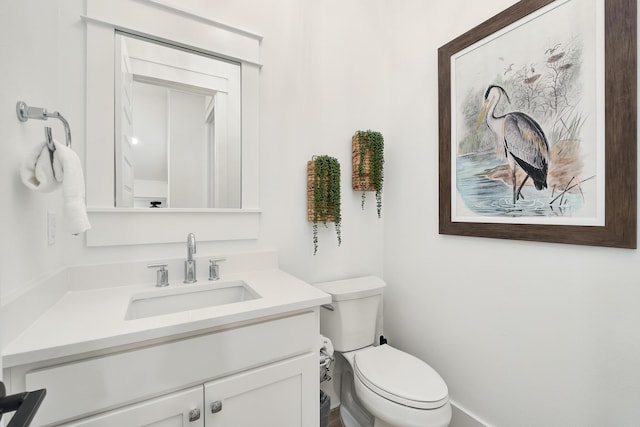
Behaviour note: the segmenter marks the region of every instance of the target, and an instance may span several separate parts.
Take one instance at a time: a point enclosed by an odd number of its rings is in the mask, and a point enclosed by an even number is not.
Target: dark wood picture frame
[[[604,25],[605,41],[605,119],[605,205],[604,226],[589,226],[464,222],[452,222],[451,188],[451,56],[492,34],[553,2],[553,0],[522,0],[438,49],[439,77],[439,233],[443,234],[588,245],[627,248],[636,248],[637,232],[637,199],[636,188],[637,180],[636,159],[637,83],[636,58],[637,28],[636,0],[605,0],[605,21]]]

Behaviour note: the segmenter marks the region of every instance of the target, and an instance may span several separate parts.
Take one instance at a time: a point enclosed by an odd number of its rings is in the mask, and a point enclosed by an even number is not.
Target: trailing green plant
[[[369,182],[375,191],[378,218],[381,218],[383,180],[384,164],[384,140],[382,134],[379,132],[368,130],[366,131],[356,131],[357,135],[359,155],[359,160],[357,170],[360,181],[360,187],[362,191],[361,200],[361,207],[364,209],[367,188],[366,181],[367,176],[365,168],[365,161],[367,150],[369,153]]]
[[[318,223],[321,222],[327,227],[327,222],[334,222],[339,247],[341,244],[341,200],[340,177],[340,166],[339,162],[336,158],[325,155],[321,155],[314,158],[313,193],[313,207],[311,215],[311,219],[313,223],[313,232],[314,256],[317,252],[318,246]]]

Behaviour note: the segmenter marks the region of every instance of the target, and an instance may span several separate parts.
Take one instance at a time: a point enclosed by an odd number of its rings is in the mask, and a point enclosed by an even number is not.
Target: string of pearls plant
[[[309,164],[308,178],[310,182],[307,190],[314,194],[309,200],[309,220],[313,222],[313,233],[314,255],[317,253],[318,245],[318,223],[322,222],[326,227],[328,222],[334,222],[339,247],[341,243],[341,199],[340,176],[340,163],[336,158],[326,155],[321,155],[315,157]]]
[[[382,200],[382,192],[384,176],[384,139],[381,133],[370,130],[365,131],[356,131],[359,158],[357,166],[357,174],[359,178],[359,185],[358,189],[362,190],[361,201],[361,207],[364,208],[366,197],[366,191],[375,191],[377,211],[378,217],[381,218]]]

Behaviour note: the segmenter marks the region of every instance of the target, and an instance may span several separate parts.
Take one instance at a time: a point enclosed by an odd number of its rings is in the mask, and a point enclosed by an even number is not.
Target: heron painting
[[[549,162],[549,145],[544,132],[539,124],[528,115],[521,112],[511,112],[501,116],[496,116],[494,111],[503,94],[510,103],[507,92],[499,85],[490,85],[486,91],[480,114],[477,121],[477,127],[481,124],[485,117],[487,125],[504,147],[504,155],[512,171],[513,199],[513,205],[519,200],[521,189],[530,177],[533,181],[536,190],[547,188],[547,177]],[[518,166],[526,173],[526,177],[518,187],[516,173]]]
[[[517,25],[451,55],[451,69],[452,125],[451,129],[452,185],[452,215],[457,220],[475,222],[536,223],[578,223],[589,226],[598,214],[602,201],[600,177],[604,170],[597,151],[601,149],[597,117],[602,114],[597,111],[598,92],[595,71],[599,62],[592,24],[593,6],[569,0],[552,4],[531,15],[526,23]]]
[[[637,228],[637,181],[636,177],[637,109],[635,92],[637,72],[635,1],[567,0],[522,0],[438,48],[438,220],[439,234],[636,248]]]

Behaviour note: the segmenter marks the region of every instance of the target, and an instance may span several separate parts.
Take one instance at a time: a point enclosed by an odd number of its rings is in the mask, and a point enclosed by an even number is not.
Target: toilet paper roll
[[[334,352],[334,348],[332,343],[330,339],[322,335],[320,335],[320,345],[319,349],[321,355],[325,355],[331,357],[333,357]]]

